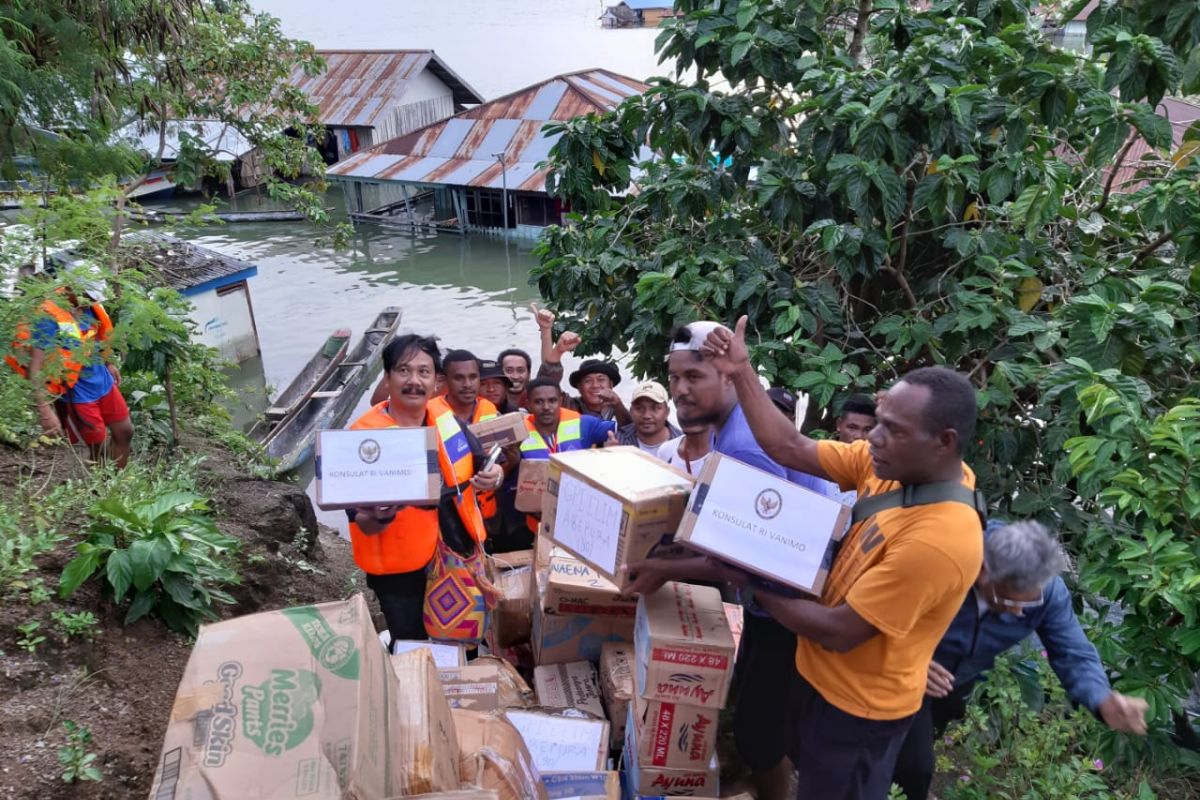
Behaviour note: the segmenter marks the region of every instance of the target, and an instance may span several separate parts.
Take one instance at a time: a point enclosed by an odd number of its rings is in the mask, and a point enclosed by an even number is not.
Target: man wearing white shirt
[[[683,435],[670,439],[658,449],[657,458],[694,477],[700,474],[711,450],[713,432],[710,425],[693,423],[688,424],[681,421]]]

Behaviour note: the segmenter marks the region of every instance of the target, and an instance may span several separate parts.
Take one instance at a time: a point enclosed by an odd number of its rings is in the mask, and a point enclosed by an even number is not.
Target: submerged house
[[[429,209],[425,221],[442,230],[512,233],[534,239],[545,226],[562,222],[563,207],[544,190],[548,170],[541,166],[558,137],[543,136],[542,129],[549,121],[567,121],[583,114],[608,112],[628,97],[642,93],[648,87],[640,81],[598,68],[556,76],[359,153],[330,168],[327,178],[343,182],[352,219],[417,225],[416,200]]]
[[[202,344],[216,348],[222,357],[238,363],[259,355],[260,347],[250,295],[249,279],[257,274],[257,267],[249,263],[162,233],[141,230],[126,234],[122,244],[136,247],[163,285],[175,289],[193,305],[189,317],[197,326],[196,340]]]
[[[319,110],[318,121],[327,128],[327,138],[322,150],[326,163],[333,163],[355,153],[443,119],[483,101],[480,95],[441,60],[433,50],[317,50],[328,66],[320,75],[311,76],[298,69],[289,78],[290,83],[303,91]]]

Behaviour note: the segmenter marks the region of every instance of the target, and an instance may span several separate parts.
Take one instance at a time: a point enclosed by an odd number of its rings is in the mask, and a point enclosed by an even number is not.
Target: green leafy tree
[[[635,373],[660,374],[673,327],[702,317],[732,322],[745,313],[761,372],[774,384],[805,391],[812,396],[807,425],[827,424],[841,394],[883,386],[917,365],[948,364],[967,374],[977,387],[982,425],[967,457],[999,515],[1039,518],[1057,527],[1078,558],[1082,586],[1123,613],[1104,653],[1121,689],[1149,697],[1160,725],[1174,716],[1182,734],[1193,736],[1181,709],[1200,661],[1189,623],[1199,611],[1200,542],[1189,503],[1200,494],[1200,475],[1168,446],[1187,439],[1196,389],[1200,230],[1200,131],[1188,131],[1179,146],[1155,105],[1166,93],[1197,91],[1200,2],[1103,3],[1090,20],[1092,56],[1055,49],[1020,0],[942,0],[921,11],[897,0],[681,0],[657,47],[678,69],[611,113],[550,127],[563,135],[552,152],[550,188],[578,213],[574,224],[546,231],[534,277],[550,306],[584,337],[580,353],[628,350]],[[1126,466],[1155,481],[1137,490]],[[644,144],[655,159],[636,163]]]

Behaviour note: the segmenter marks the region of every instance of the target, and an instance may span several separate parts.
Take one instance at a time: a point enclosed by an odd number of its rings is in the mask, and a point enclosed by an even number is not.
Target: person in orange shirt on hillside
[[[439,535],[457,552],[466,555],[487,538],[477,499],[478,492],[494,491],[502,484],[503,474],[499,465],[477,472],[484,459],[478,442],[455,416],[446,399],[434,396],[442,362],[434,339],[405,334],[386,345],[382,357],[389,398],[377,404],[351,424],[350,429],[374,429],[394,427],[436,427],[439,441],[438,458],[444,484],[442,499],[437,507],[387,505],[349,509],[351,544],[356,564],[366,572],[368,586],[376,593],[393,641],[426,638],[422,610],[425,588],[425,569],[433,556]]]
[[[977,405],[973,388],[965,377],[944,367],[914,369],[884,393],[877,406],[877,423],[866,440],[850,444],[806,438],[774,407],[750,363],[744,337],[746,318],[741,318],[734,332],[720,326],[709,333],[703,352],[721,372],[731,377],[756,440],[771,458],[785,466],[830,479],[858,493],[854,523],[842,541],[819,599],[788,598],[754,587],[745,574],[725,566],[726,579],[746,587],[760,607],[797,635],[795,686],[792,692],[792,760],[799,773],[800,797],[881,800],[888,796],[898,751],[921,705],[932,655],[979,573],[983,549],[980,499],[974,491],[975,477],[962,458],[975,430]],[[888,501],[914,495],[915,503],[881,503],[880,497],[900,488]]]

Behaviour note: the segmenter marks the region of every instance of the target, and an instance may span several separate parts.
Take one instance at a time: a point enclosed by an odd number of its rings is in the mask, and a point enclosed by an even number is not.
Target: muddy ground
[[[0,798],[76,799],[87,800],[147,797],[174,696],[190,652],[189,638],[171,631],[156,619],[144,619],[126,628],[122,624],[124,611],[100,595],[98,580],[87,581],[67,603],[55,599],[35,606],[22,599],[0,603],[0,791]],[[242,540],[243,583],[233,591],[238,604],[220,609],[223,617],[343,598],[364,587],[346,543],[327,528],[314,535],[318,528],[310,501],[298,486],[246,477],[235,457],[198,442],[188,442],[185,451],[205,450],[204,479],[221,530]],[[43,481],[62,481],[86,468],[65,448],[41,451],[35,456],[0,447],[0,492],[10,491],[16,476]],[[57,751],[65,743],[62,723],[68,719],[88,728],[103,781],[64,784]],[[100,621],[93,642],[63,641],[49,613],[65,608],[68,612],[91,610]],[[79,537],[72,537],[38,563],[45,586],[53,591]],[[18,626],[37,618],[47,639],[32,654],[20,647]]]

